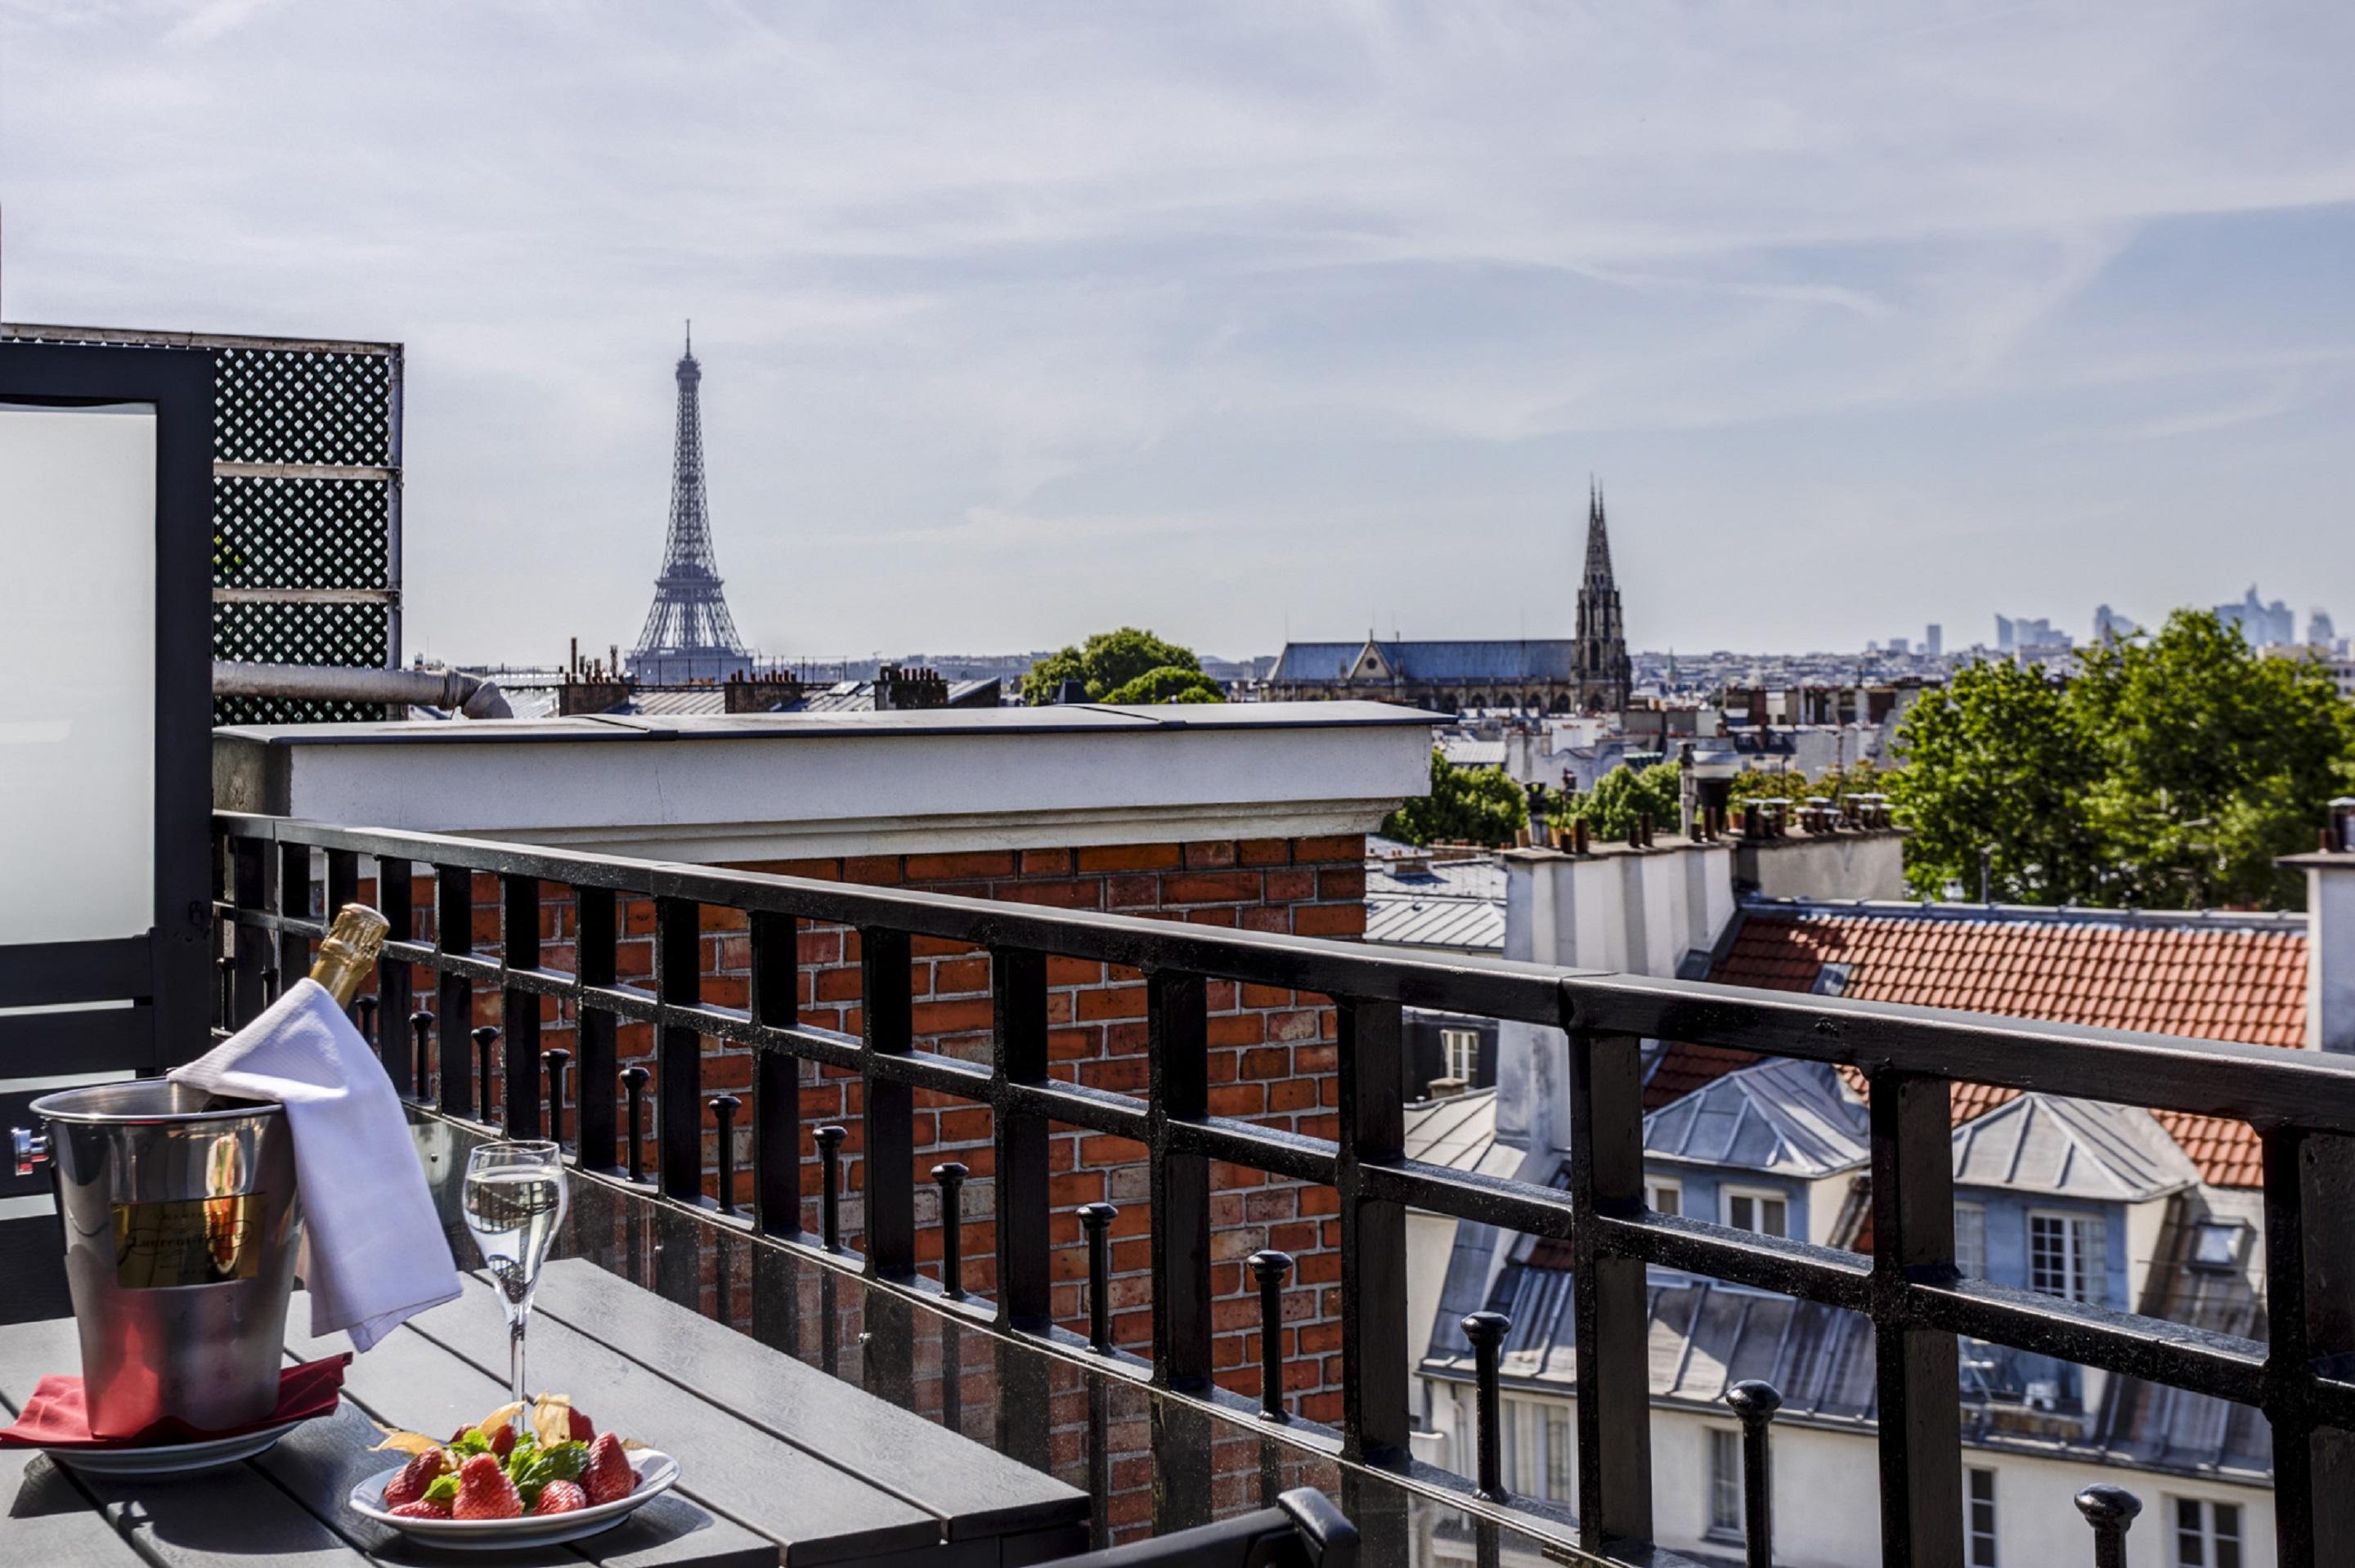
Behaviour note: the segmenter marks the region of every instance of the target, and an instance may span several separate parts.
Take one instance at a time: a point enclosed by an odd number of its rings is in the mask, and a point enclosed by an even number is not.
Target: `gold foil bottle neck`
[[[360,984],[376,963],[390,927],[386,917],[371,907],[351,903],[338,911],[327,935],[322,940],[310,978],[328,991],[339,1006],[349,1006]]]

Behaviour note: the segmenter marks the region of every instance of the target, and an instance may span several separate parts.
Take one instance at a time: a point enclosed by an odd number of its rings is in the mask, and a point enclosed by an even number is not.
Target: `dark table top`
[[[569,1545],[498,1555],[515,1565],[605,1563],[639,1568],[766,1568],[886,1563],[911,1568],[1017,1568],[1085,1549],[1088,1495],[580,1260],[548,1265],[528,1337],[530,1382],[538,1390],[568,1393],[600,1425],[660,1446],[681,1465],[678,1486],[611,1531]],[[344,1507],[350,1486],[397,1463],[398,1454],[371,1452],[382,1425],[443,1435],[506,1403],[506,1330],[489,1286],[472,1278],[464,1297],[411,1321],[350,1365],[339,1411],[299,1427],[261,1457],[186,1478],[134,1480],[79,1475],[37,1454],[27,1457],[0,1533],[0,1561],[74,1565],[249,1566],[256,1554],[307,1566],[464,1561],[413,1546]],[[73,1323],[59,1319],[0,1328],[0,1400],[15,1414],[40,1375],[79,1368]],[[308,1299],[298,1294],[290,1313],[288,1359],[312,1360],[344,1349],[343,1340],[310,1341]],[[0,1454],[0,1476],[19,1462]]]

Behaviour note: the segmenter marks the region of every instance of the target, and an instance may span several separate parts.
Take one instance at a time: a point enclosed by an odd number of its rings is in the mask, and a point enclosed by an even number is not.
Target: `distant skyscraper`
[[[2256,587],[2253,583],[2242,602],[2215,606],[2215,614],[2225,626],[2237,628],[2252,647],[2292,645],[2296,641],[2295,616],[2284,601],[2276,600],[2268,605],[2260,599]]]
[[[629,662],[631,677],[652,684],[721,680],[745,670],[749,661],[725,602],[713,549],[707,503],[699,414],[700,366],[691,353],[691,334],[675,373],[677,387],[673,484],[665,556],[648,620]]]
[[[1923,647],[1926,655],[1934,658],[1943,654],[1943,629],[1940,623],[1929,623],[1925,629]]]
[[[2315,647],[2328,649],[2336,644],[2337,637],[2332,619],[2325,609],[2316,607],[2310,610],[2307,641],[2308,644]]]
[[[1910,652],[1910,642],[1908,639],[1901,637],[1889,639],[1885,646],[1888,652],[1897,655],[1907,655]]]
[[[2011,652],[2015,646],[2015,623],[2009,618],[1999,614],[1995,617],[1997,638],[1998,652]]]
[[[2115,612],[2107,603],[2097,606],[2094,618],[2094,637],[2096,643],[2109,643],[2133,635],[2139,630],[2138,625],[2128,618]]]
[[[1580,691],[1580,706],[1586,712],[1621,713],[1626,709],[1632,680],[1632,663],[1625,647],[1620,601],[1610,558],[1604,503],[1599,489],[1591,485],[1589,523],[1583,577],[1576,599],[1576,675]]]

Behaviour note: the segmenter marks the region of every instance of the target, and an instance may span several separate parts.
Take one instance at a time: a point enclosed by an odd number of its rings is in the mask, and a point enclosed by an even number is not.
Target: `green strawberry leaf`
[[[429,1484],[422,1496],[425,1500],[451,1501],[455,1499],[458,1489],[458,1478],[454,1473],[443,1473]]]
[[[570,1440],[541,1450],[536,1446],[526,1459],[524,1443],[519,1443],[510,1460],[508,1473],[527,1510],[537,1506],[540,1492],[552,1480],[578,1480],[587,1463],[587,1445]]]
[[[489,1441],[479,1429],[469,1428],[449,1447],[460,1456],[460,1464],[466,1457],[491,1451]]]

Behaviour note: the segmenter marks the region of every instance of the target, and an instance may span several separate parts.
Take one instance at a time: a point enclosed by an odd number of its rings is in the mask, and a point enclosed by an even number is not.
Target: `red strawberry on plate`
[[[457,1495],[452,1508],[452,1517],[457,1520],[516,1519],[523,1513],[521,1499],[496,1457],[478,1454],[468,1459],[459,1471]]]
[[[492,1453],[503,1461],[509,1456],[517,1441],[517,1434],[512,1423],[503,1422],[488,1436]]]
[[[447,1467],[445,1451],[440,1448],[432,1448],[410,1458],[403,1469],[384,1486],[384,1501],[388,1509],[397,1509],[421,1500],[431,1483],[444,1473]]]
[[[587,1443],[593,1441],[597,1434],[592,1423],[579,1408],[573,1407],[569,1410],[570,1427],[569,1436],[570,1440]]]
[[[542,1489],[534,1511],[535,1515],[549,1515],[582,1510],[590,1506],[588,1495],[581,1486],[575,1482],[559,1479],[548,1482]]]
[[[634,1490],[637,1478],[618,1436],[610,1431],[597,1436],[590,1446],[588,1458],[580,1480],[591,1504],[602,1504],[626,1498]]]
[[[452,1505],[444,1501],[420,1499],[392,1508],[389,1510],[394,1517],[425,1519],[448,1520],[453,1517]]]

